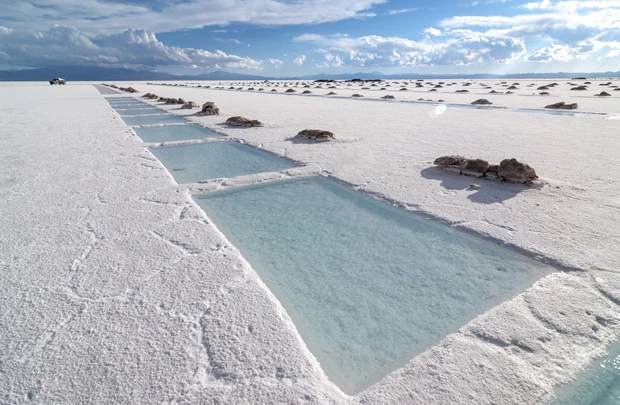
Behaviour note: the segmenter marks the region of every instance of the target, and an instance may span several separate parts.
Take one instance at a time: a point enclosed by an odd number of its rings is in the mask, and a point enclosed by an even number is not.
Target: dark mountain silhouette
[[[121,68],[109,68],[74,66],[56,66],[52,67],[20,70],[0,71],[0,81],[48,81],[54,78],[61,77],[69,81],[144,81],[205,80],[324,80],[379,79],[387,80],[404,79],[497,79],[508,78],[569,78],[620,77],[620,72],[606,72],[586,73],[582,72],[528,73],[502,75],[484,74],[426,74],[408,73],[386,75],[379,72],[367,72],[332,74],[318,74],[295,77],[282,77],[278,78],[218,71],[197,75],[176,75],[154,71],[125,69]]]

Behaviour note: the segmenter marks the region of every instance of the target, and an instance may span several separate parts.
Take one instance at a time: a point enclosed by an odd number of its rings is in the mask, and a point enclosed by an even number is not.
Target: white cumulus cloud
[[[305,60],[306,60],[306,56],[304,55],[300,55],[300,56],[294,59],[293,62],[295,64],[299,66],[302,66]]]
[[[383,37],[375,35],[352,38],[345,35],[324,36],[313,34],[305,34],[294,39],[300,42],[311,42],[318,46],[320,51],[326,53],[328,61],[337,59],[341,65],[364,67],[426,66],[431,65],[466,65],[476,63],[499,62],[509,62],[521,56],[525,51],[524,45],[521,41],[505,37],[490,37],[479,35],[469,32],[462,32],[455,36],[437,41],[428,38],[422,41],[415,41],[404,38],[394,37]]]
[[[346,0],[315,0],[299,1],[277,0],[214,0],[156,1],[139,5],[133,5],[105,0],[37,0],[36,2],[24,1],[7,1],[2,6],[2,14],[9,28],[32,30],[55,23],[73,26],[90,35],[98,35],[122,32],[127,29],[139,27],[153,32],[167,32],[235,23],[245,23],[263,25],[287,25],[332,22],[352,18],[362,18],[374,15],[370,10],[377,5],[387,2],[387,0],[358,0],[354,2]]]
[[[97,45],[74,27],[66,26],[55,26],[46,31],[34,31],[0,30],[0,50],[3,59],[16,65],[33,66],[66,65],[92,65],[114,67],[122,66],[148,68],[167,65],[196,66],[204,68],[218,67],[256,69],[262,69],[262,62],[250,58],[227,54],[218,50],[212,52],[203,49],[185,48],[168,46],[159,41],[154,33],[146,30],[130,30],[101,38],[101,45]]]

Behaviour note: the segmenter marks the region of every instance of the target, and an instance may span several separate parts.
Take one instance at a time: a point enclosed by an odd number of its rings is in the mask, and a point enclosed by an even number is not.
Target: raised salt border
[[[555,387],[579,376],[580,371],[619,337],[620,291],[620,162],[616,156],[620,146],[620,105],[615,91],[610,99],[592,96],[601,89],[595,80],[588,94],[571,91],[564,80],[560,84],[549,96],[537,96],[524,87],[513,95],[486,95],[489,89],[471,86],[467,95],[445,88],[436,93],[392,92],[396,97],[425,97],[465,104],[484,96],[506,110],[440,108],[435,104],[355,100],[344,96],[358,91],[370,98],[368,90],[338,88],[341,98],[331,99],[322,95],[285,95],[283,83],[278,94],[224,90],[125,83],[142,91],[201,102],[214,100],[225,116],[202,117],[161,104],[162,108],[215,129],[229,116],[242,115],[266,122],[265,128],[226,128],[229,135],[329,173],[369,193],[573,270],[548,275],[518,296],[485,312],[371,387],[354,396],[346,396],[326,378],[281,305],[239,253],[211,223],[190,197],[198,185],[179,186],[94,87],[88,84],[1,83],[0,240],[0,400],[7,403],[385,403],[455,404],[464,403],[536,404],[551,401]],[[453,152],[494,162],[512,156],[536,168],[541,180],[532,188],[447,175],[431,167],[434,158]],[[552,102],[578,100],[581,111],[606,113],[601,118],[520,113],[511,109],[541,107]],[[317,144],[295,140],[292,136],[306,127],[334,131],[339,141]],[[225,180],[203,185],[213,190],[234,182]],[[374,91],[377,99],[387,92]]]

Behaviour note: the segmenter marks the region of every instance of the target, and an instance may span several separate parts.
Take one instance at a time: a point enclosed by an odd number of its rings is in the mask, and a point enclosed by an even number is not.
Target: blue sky
[[[384,73],[462,73],[596,72],[620,70],[620,0],[593,1],[449,0],[436,1],[404,0],[51,0],[26,1],[21,0],[4,3],[0,17],[0,69],[62,65],[104,66],[156,70],[172,73],[197,74],[219,70],[267,76],[297,76],[311,74],[380,71]]]

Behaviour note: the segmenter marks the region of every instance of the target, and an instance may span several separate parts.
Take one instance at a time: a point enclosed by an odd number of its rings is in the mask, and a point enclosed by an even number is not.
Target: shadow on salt
[[[240,251],[283,305],[309,349],[315,355],[328,377],[346,393],[353,394],[365,389],[485,311],[522,292],[540,278],[557,270],[552,267],[485,240],[374,199],[326,178],[320,176],[248,186],[196,196],[196,201],[217,226]]]
[[[238,143],[234,141],[223,140],[218,141],[194,144],[159,147],[150,149],[153,154],[169,171],[178,183],[194,183],[210,179],[227,178],[259,173],[279,171],[297,167],[295,163],[262,150],[253,148],[247,145]],[[175,131],[179,131],[181,126],[168,126],[163,128],[164,132],[168,130],[169,137]]]

